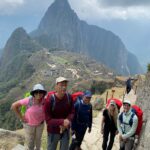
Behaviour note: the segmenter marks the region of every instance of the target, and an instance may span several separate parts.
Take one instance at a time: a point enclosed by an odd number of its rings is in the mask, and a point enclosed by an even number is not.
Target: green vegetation
[[[54,61],[61,64],[66,64],[68,62],[65,58],[54,56],[53,57]]]
[[[150,62],[147,66],[147,72],[150,72]]]

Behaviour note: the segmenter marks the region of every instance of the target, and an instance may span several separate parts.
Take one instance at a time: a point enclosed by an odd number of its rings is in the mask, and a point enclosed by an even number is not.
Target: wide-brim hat
[[[33,90],[29,93],[33,96],[36,91],[42,91],[45,96],[47,93],[48,92],[44,89],[43,85],[39,84],[35,84],[37,85],[34,85]]]

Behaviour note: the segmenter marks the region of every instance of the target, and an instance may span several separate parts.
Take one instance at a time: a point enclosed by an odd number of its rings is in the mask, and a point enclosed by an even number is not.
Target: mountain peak
[[[5,63],[9,62],[7,61],[12,59],[23,51],[34,52],[32,51],[39,50],[41,48],[39,44],[32,40],[31,38],[22,27],[18,27],[20,28],[15,29],[13,33],[12,33],[5,46],[3,52],[1,59],[2,64],[7,64]]]
[[[43,47],[50,48],[58,48],[85,54],[86,55],[91,57],[115,70],[119,73],[122,74],[139,73],[141,69],[137,69],[140,68],[139,64],[135,63],[137,65],[131,68],[131,64],[133,64],[133,63],[128,63],[128,52],[125,46],[119,37],[117,36],[113,33],[102,28],[96,27],[98,26],[89,25],[85,22],[80,20],[75,12],[71,9],[70,5],[67,0],[55,0],[51,6],[48,9],[41,21],[39,25],[38,29],[33,32],[32,31],[32,35]],[[122,58],[124,59],[120,59],[120,55]],[[117,61],[115,61],[116,59],[117,57]],[[107,60],[110,59],[110,61]]]
[[[70,20],[74,18],[78,18],[76,14],[71,8],[69,3],[68,0],[55,0],[52,4],[47,10],[41,21],[39,25],[38,30],[40,30],[39,32],[43,34],[43,33],[47,35],[47,34],[57,28],[56,27],[56,26],[61,24],[61,25],[68,22]]]

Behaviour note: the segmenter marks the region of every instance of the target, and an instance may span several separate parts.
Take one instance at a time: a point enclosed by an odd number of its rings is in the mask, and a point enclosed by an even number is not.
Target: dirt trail
[[[100,132],[101,123],[102,115],[102,111],[100,111],[96,118],[93,119],[92,132],[90,134],[87,132],[83,141],[82,146],[81,146],[83,150],[102,150],[102,139],[103,141],[102,134]],[[130,93],[125,95],[124,100],[128,99],[129,100],[130,100],[132,104],[134,104],[136,100],[136,95],[135,95],[133,90],[132,89]],[[113,148],[112,150],[118,150],[119,148],[119,140],[118,136],[116,136]]]

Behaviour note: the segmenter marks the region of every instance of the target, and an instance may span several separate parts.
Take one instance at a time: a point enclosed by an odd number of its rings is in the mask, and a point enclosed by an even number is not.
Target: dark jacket
[[[92,105],[90,104],[84,104],[83,100],[82,99],[80,100],[78,99],[74,105],[75,107],[75,113],[72,124],[72,130],[74,130],[80,132],[82,129],[85,130],[85,128],[89,127],[90,129],[92,126]]]

